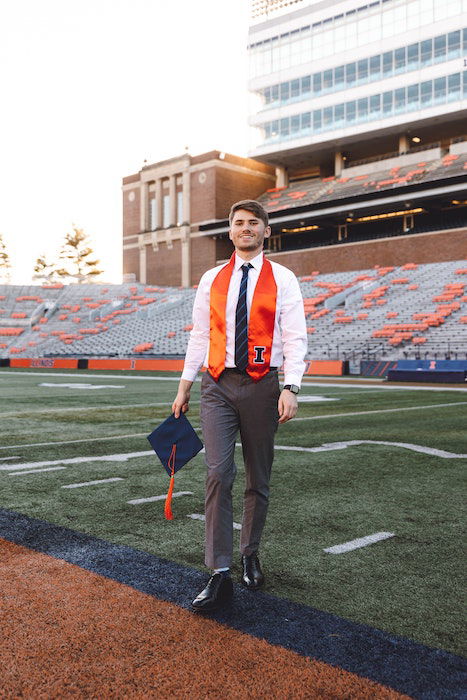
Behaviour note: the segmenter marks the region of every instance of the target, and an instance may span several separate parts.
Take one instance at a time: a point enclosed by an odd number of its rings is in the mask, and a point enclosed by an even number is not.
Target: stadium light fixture
[[[412,142],[417,143],[417,144],[421,142],[421,138],[417,136],[413,136],[415,137],[412,137]]]
[[[315,230],[319,228],[317,225],[313,225],[309,226],[306,226],[289,229],[285,228],[281,228],[281,232],[286,233],[293,233],[312,230]]]
[[[365,222],[370,221],[379,220],[401,216],[405,216],[410,214],[414,214],[421,213],[425,211],[423,208],[416,208],[411,210],[397,211],[383,214],[361,217],[354,219],[347,218],[347,221],[356,223],[359,222]]]

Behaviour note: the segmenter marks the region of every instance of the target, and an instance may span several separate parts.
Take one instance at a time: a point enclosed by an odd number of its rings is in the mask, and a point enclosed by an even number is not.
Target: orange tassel
[[[174,444],[168,461],[168,465],[171,470],[171,475],[169,489],[166,497],[164,511],[165,518],[168,520],[173,520],[173,515],[171,507],[172,497],[174,486],[175,461],[176,449],[176,444]]]

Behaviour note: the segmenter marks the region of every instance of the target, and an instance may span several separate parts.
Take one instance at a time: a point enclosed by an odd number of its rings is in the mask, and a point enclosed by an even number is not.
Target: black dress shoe
[[[209,580],[206,586],[197,597],[193,600],[192,605],[193,609],[197,611],[208,611],[217,609],[223,604],[231,600],[233,593],[233,584],[230,574],[218,573],[214,573]]]
[[[258,557],[256,553],[249,555],[241,555],[242,572],[241,583],[250,590],[258,590],[264,583],[264,575],[263,575]]]

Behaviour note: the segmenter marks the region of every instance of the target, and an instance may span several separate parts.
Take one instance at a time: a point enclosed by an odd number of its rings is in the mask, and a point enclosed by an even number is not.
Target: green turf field
[[[387,389],[377,381],[369,388],[362,385],[304,386],[301,395],[331,398],[335,401],[301,403],[297,419],[279,428],[276,444],[283,447],[316,448],[329,444],[328,450],[315,451],[277,449],[273,472],[271,505],[261,554],[269,592],[453,652],[461,653],[462,509],[462,478],[467,459],[455,457],[466,453],[467,391]],[[203,567],[203,522],[186,516],[203,513],[204,465],[202,453],[176,476],[175,490],[193,493],[173,500],[174,521],[164,521],[162,501],[133,505],[127,501],[165,494],[169,478],[154,454],[133,455],[151,449],[145,437],[168,413],[177,387],[175,375],[142,375],[118,372],[27,371],[0,369],[0,386],[2,430],[0,445],[0,507],[8,508],[195,567]],[[324,553],[323,549],[379,532],[393,532],[395,537],[341,554]],[[404,443],[434,449],[435,454],[395,445],[361,444],[348,447],[330,444],[350,441],[377,441]],[[241,522],[242,458],[237,450],[239,473],[235,486],[235,521]],[[189,417],[195,427],[199,426],[199,383],[195,384]],[[61,488],[68,485],[106,479],[119,480],[75,488]]]

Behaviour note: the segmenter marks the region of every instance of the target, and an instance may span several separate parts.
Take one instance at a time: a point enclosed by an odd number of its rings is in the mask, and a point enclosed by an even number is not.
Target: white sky
[[[215,149],[245,156],[248,150],[246,49],[249,14],[249,0],[0,0],[0,226],[12,264],[12,283],[29,283],[36,258],[43,252],[55,256],[73,223],[89,234],[105,273],[103,281],[121,282],[121,178],[142,168],[144,158],[151,162],[182,154],[186,145],[192,155]]]

